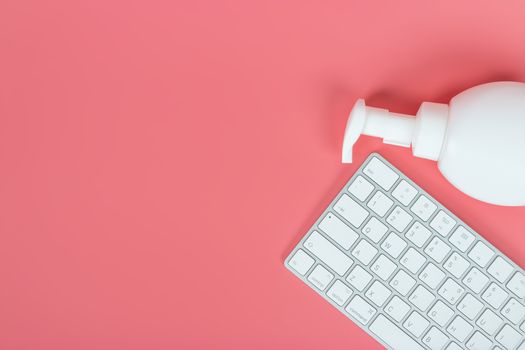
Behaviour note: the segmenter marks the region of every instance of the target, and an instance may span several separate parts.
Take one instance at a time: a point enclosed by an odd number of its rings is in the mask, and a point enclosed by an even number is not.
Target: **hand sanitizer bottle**
[[[512,206],[525,206],[525,84],[516,82],[494,82],[473,87],[457,95],[447,104],[424,102],[415,117],[403,114],[391,113],[385,109],[364,106],[364,100],[359,99],[351,111],[344,135],[342,163],[352,163],[352,147],[361,134],[383,138],[384,143],[405,147],[411,147],[414,156],[437,161],[439,170],[451,183],[466,194],[479,200],[497,205]]]

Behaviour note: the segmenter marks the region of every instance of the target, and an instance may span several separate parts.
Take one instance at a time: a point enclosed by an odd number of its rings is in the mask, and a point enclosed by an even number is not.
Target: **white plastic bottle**
[[[343,163],[352,163],[352,147],[361,134],[383,138],[384,143],[407,147],[412,146],[412,155],[437,161],[439,170],[452,184],[465,193],[479,200],[498,205],[513,206],[525,206],[525,84],[516,82],[494,82],[473,87],[454,97],[448,105],[437,103],[423,102],[415,118],[404,114],[391,113],[385,109],[367,107],[362,99],[358,100],[350,114],[345,131],[342,159]]]

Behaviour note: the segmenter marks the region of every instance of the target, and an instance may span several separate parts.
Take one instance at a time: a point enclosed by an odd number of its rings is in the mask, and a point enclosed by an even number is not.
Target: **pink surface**
[[[210,1],[41,1],[3,0],[0,5],[0,349],[380,349],[379,345],[283,268],[283,259],[369,153],[378,151],[518,263],[525,267],[525,208],[503,208],[483,204],[461,194],[442,178],[433,162],[411,158],[409,150],[385,146],[369,137],[359,141],[353,166],[339,163],[343,129],[348,111],[357,97],[365,97],[370,104],[412,114],[422,101],[443,102],[469,86],[497,79],[525,80],[524,7],[521,2],[400,2]]]

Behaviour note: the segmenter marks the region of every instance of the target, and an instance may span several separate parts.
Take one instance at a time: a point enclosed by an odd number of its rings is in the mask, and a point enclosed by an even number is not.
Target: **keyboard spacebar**
[[[398,327],[384,316],[380,314],[370,326],[370,330],[375,334],[393,349],[398,350],[424,350],[424,348],[415,341],[404,332]]]

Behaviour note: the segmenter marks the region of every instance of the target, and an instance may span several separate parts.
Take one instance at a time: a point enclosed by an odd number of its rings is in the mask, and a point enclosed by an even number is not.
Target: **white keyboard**
[[[399,350],[454,350],[525,349],[525,274],[523,270],[380,156],[373,153],[354,175],[286,259],[285,266],[335,307],[387,348]]]

